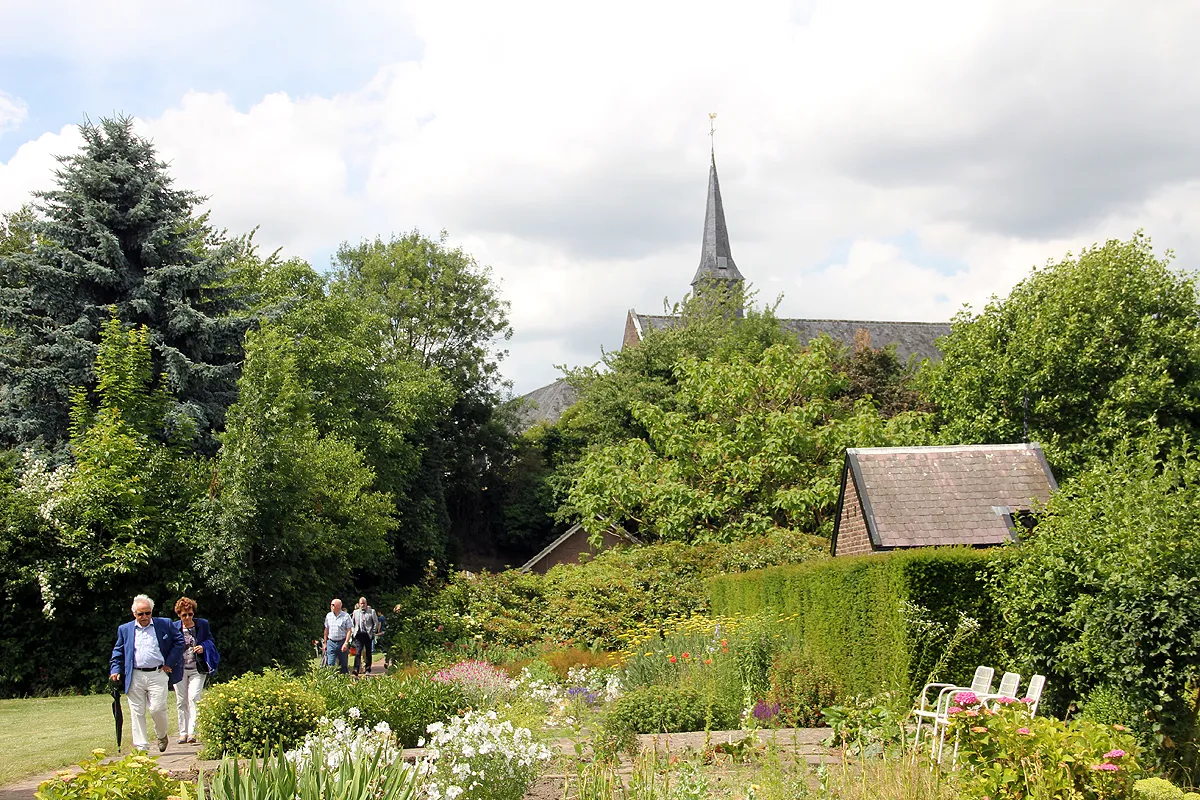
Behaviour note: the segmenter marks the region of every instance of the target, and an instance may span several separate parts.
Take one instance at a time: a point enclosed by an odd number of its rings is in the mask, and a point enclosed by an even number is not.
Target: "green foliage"
[[[1194,534],[1200,523],[1200,459],[1184,452],[1159,460],[1157,442],[1152,440],[1133,447],[1120,447],[1111,459],[1083,473],[1052,497],[1034,534],[1022,547],[999,593],[1011,643],[1022,665],[1048,676],[1050,685],[1062,687],[1056,699],[1061,707],[1070,699],[1086,699],[1098,686],[1116,685],[1126,692],[1133,707],[1149,714],[1157,745],[1169,752],[1178,743],[1182,752],[1164,754],[1173,760],[1194,759],[1193,710],[1186,702],[1200,676],[1200,611],[1193,599],[1200,593],[1200,542]]]
[[[840,700],[841,690],[836,678],[801,652],[795,651],[785,651],[778,654],[771,665],[769,677],[770,687],[766,694],[767,702],[779,705],[779,722],[788,727],[817,727],[824,724],[823,710]]]
[[[372,728],[380,722],[386,722],[403,746],[414,747],[430,723],[444,721],[468,705],[468,700],[462,689],[454,684],[435,681],[424,675],[400,677],[390,676],[354,681],[329,669],[316,669],[306,675],[300,684],[324,698],[326,711],[331,716],[347,717],[350,708],[360,709],[359,724]]]
[[[261,673],[248,673],[234,680],[210,687],[198,709],[197,734],[203,744],[202,753],[205,758],[219,757],[223,754],[259,755],[275,747],[290,747],[302,741],[309,732],[315,730],[320,719],[326,712],[325,701],[321,695],[277,670],[267,670]]]
[[[670,407],[646,402],[633,403],[630,413],[646,435],[589,451],[582,457],[569,496],[587,530],[597,533],[614,522],[633,523],[643,536],[682,541],[731,540],[783,528],[829,534],[836,505],[843,453],[847,447],[913,443],[921,439],[921,418],[906,413],[886,422],[869,401],[845,402],[846,378],[834,368],[834,346],[826,339],[803,351],[788,343],[774,345],[752,358],[736,352],[728,360],[685,358],[674,365],[678,384]]]
[[[859,695],[849,698],[843,698],[839,704],[826,707],[822,711],[823,719],[830,729],[830,734],[824,742],[826,746],[843,748],[847,754],[873,757],[895,753],[905,746],[908,735],[906,723],[911,707],[909,693],[884,692],[874,695]]]
[[[1184,800],[1185,796],[1184,792],[1169,781],[1158,777],[1138,779],[1133,785],[1132,796],[1135,800]]]
[[[1090,690],[1083,701],[1079,717],[1104,725],[1121,725],[1129,729],[1143,746],[1150,744],[1152,740],[1151,723],[1144,708],[1140,708],[1128,691],[1122,687],[1109,684],[1101,684]]]
[[[115,318],[104,325],[96,366],[99,405],[93,408],[83,393],[76,394],[71,443],[75,463],[53,467],[27,452],[19,480],[13,475],[5,488],[6,558],[0,559],[6,598],[24,613],[14,613],[0,631],[0,649],[16,656],[0,684],[0,692],[13,693],[91,685],[106,671],[113,638],[113,609],[126,609],[133,595],[143,591],[159,598],[184,586],[193,554],[187,540],[196,524],[195,503],[204,488],[199,464],[180,449],[163,445],[150,434],[163,426],[161,394],[151,388],[149,334],[145,328],[125,330]],[[45,635],[44,625],[53,625],[54,635]]]
[[[1107,455],[1122,439],[1164,428],[1177,440],[1196,433],[1200,419],[1200,317],[1194,276],[1169,267],[1171,254],[1156,259],[1149,238],[1138,232],[1130,241],[1111,240],[1044,266],[1016,286],[1005,300],[993,299],[980,314],[960,313],[950,334],[939,343],[944,359],[930,371],[926,387],[930,400],[940,409],[941,437],[947,443],[1001,443],[1021,440],[1025,416],[1024,401],[1028,394],[1029,439],[1040,442],[1061,476],[1077,473],[1089,460]]]
[[[168,771],[158,766],[155,761],[144,754],[135,752],[115,761],[107,761],[104,750],[93,750],[91,758],[80,763],[81,771],[75,775],[69,770],[58,771],[55,776],[40,783],[35,794],[36,800],[105,800],[109,798],[135,798],[139,800],[167,800],[180,786],[179,782],[171,779]]]
[[[791,563],[820,557],[825,546],[822,539],[779,530],[773,534],[730,543],[711,542],[693,546],[678,542],[606,549],[585,564],[556,566],[543,576],[512,571],[472,576],[454,574],[443,587],[429,582],[400,596],[400,610],[389,619],[389,633],[399,651],[414,654],[465,638],[507,647],[518,647],[548,640],[558,645],[581,646],[599,650],[621,648],[628,632],[707,609],[707,580],[710,576],[762,567],[768,564]]]
[[[303,769],[285,757],[281,747],[265,756],[261,767],[255,759],[246,760],[244,766],[236,759],[225,759],[207,784],[203,775],[197,786],[197,800],[274,800],[279,797],[294,800],[361,800],[368,797],[378,800],[413,800],[419,796],[420,773],[402,759],[384,760],[378,753],[353,755],[340,759],[336,769]],[[326,753],[318,744],[310,755],[314,763],[323,763]]]
[[[391,497],[373,490],[374,474],[353,444],[334,435],[321,435],[313,422],[310,394],[299,379],[293,341],[269,327],[247,337],[247,355],[238,403],[232,408],[199,538],[202,572],[207,585],[226,604],[255,612],[222,632],[229,646],[230,666],[237,670],[263,666],[273,661],[297,667],[308,658],[312,628],[320,622],[296,611],[314,607],[313,598],[335,596],[347,588],[349,572],[369,565],[387,553],[387,534],[393,525]]]
[[[667,733],[706,730],[730,729],[738,725],[740,708],[722,701],[720,697],[704,693],[694,688],[683,686],[649,686],[627,692],[612,702],[605,714],[603,725],[605,736],[617,738],[625,731],[637,733]]]
[[[197,209],[202,197],[172,187],[166,164],[159,160],[152,144],[135,134],[131,118],[117,118],[80,126],[84,146],[78,154],[61,157],[54,190],[37,193],[38,202],[32,214],[9,218],[2,290],[0,294],[0,324],[6,334],[0,362],[0,381],[7,389],[0,398],[0,435],[8,444],[46,449],[58,460],[65,457],[71,392],[81,386],[90,393],[96,386],[92,370],[101,327],[112,306],[123,324],[146,326],[150,333],[153,373],[169,396],[168,428],[185,427],[197,437],[192,444],[208,455],[216,450],[215,433],[223,428],[225,411],[234,398],[243,334],[249,321],[226,281],[239,244],[214,231]]]
[[[998,557],[992,553],[961,548],[937,548],[831,559],[714,578],[711,583],[713,613],[725,616],[754,615],[769,609],[785,614],[785,627],[800,649],[850,693],[872,694],[893,687],[908,693],[926,683],[949,643],[961,613],[980,621],[980,632],[961,643],[939,669],[935,679],[966,681],[977,664],[997,662],[1000,622],[986,585]],[[921,608],[927,619],[941,626],[943,637],[931,645],[926,624],[917,629],[910,621],[912,606]]]
[[[994,711],[969,709],[951,716],[949,737],[959,745],[958,762],[963,768],[957,771],[967,797],[1001,800],[1023,800],[1028,797],[1064,797],[1109,798],[1128,797],[1142,770],[1137,760],[1137,747],[1131,735],[1084,720],[1068,723],[1044,716],[1031,718],[1021,703],[1013,703]]]
[[[430,471],[446,498],[441,510],[448,515],[449,529],[460,545],[487,546],[497,535],[501,514],[498,502],[503,493],[489,490],[500,485],[500,473],[511,456],[511,421],[498,413],[501,382],[498,363],[507,353],[497,345],[511,337],[508,302],[502,299],[489,267],[480,265],[460,248],[449,248],[445,231],[435,240],[414,230],[401,236],[342,245],[336,255],[331,294],[350,299],[378,322],[383,347],[393,359],[402,359],[443,376],[453,390],[453,403],[419,442],[431,453]]]

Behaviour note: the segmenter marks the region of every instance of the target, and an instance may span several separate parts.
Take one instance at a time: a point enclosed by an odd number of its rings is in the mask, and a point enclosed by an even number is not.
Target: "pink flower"
[[[970,691],[964,691],[955,693],[952,699],[956,705],[965,706],[977,704],[979,701],[975,693]]]
[[[1110,763],[1100,763],[1102,764],[1093,765],[1089,768],[1094,771],[1098,771],[1115,772],[1121,770],[1118,765]]]
[[[1026,727],[1022,727],[1017,729],[1016,733],[1020,735],[1032,735],[1030,729]]]
[[[964,710],[959,706],[952,706],[947,709],[947,713],[951,715],[960,713]]]
[[[1027,696],[1023,698],[1019,701],[1026,704],[1030,704],[1034,703],[1034,702],[1033,698]]]
[[[969,729],[975,733],[986,733],[988,729],[982,726],[973,726]]]
[[[1103,756],[1106,759],[1111,759],[1124,757],[1126,755],[1126,751],[1119,749],[1115,749],[1110,751]]]
[[[1004,705],[1012,704],[1017,702],[1014,698],[1004,697],[999,697],[995,699],[995,702]]]
[[[964,712],[964,716],[973,717],[979,717],[979,712],[973,709],[971,709]]]

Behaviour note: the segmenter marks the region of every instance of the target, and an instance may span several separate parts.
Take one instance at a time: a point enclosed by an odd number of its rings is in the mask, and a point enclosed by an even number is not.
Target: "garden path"
[[[819,744],[828,733],[828,729],[780,729],[776,730],[695,732],[638,736],[643,752],[657,750],[660,754],[677,753],[690,749],[697,751],[703,750],[706,744],[715,745],[755,737],[762,745],[772,741],[783,753],[790,754],[798,760],[802,758],[811,765],[840,763],[838,757],[832,751]],[[219,767],[220,761],[196,759],[200,745],[171,743],[166,752],[156,756],[160,765],[179,777],[194,779],[198,770],[209,772]],[[56,774],[51,772],[41,775],[33,776],[0,788],[0,800],[33,800],[38,784]],[[574,741],[568,737],[551,740],[552,749],[562,756],[574,755]],[[561,797],[562,774],[550,774],[543,776],[531,796],[538,796],[537,787],[559,786],[558,794],[546,795]],[[423,754],[423,749],[411,748],[404,751],[405,760],[414,760]],[[630,766],[627,759],[623,759],[622,773],[629,773]],[[126,747],[122,755],[129,753]]]

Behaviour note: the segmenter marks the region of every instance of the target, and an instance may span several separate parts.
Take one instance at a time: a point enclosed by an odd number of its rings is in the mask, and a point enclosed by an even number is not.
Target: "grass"
[[[55,770],[80,761],[89,755],[92,749],[102,748],[111,754],[116,754],[116,742],[110,695],[96,695],[0,700],[0,751],[4,756],[0,761],[0,786],[5,786],[27,777]],[[121,752],[128,752],[130,747],[130,715],[127,704],[122,696],[124,723]],[[175,742],[177,732],[173,693],[167,699],[170,741]]]

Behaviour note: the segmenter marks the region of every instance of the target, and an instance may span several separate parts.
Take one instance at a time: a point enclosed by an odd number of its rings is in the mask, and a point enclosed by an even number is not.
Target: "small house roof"
[[[525,430],[540,422],[552,424],[557,421],[564,411],[575,403],[578,398],[577,390],[564,379],[559,379],[551,384],[539,388],[519,397],[520,405],[517,412],[521,430]]]
[[[852,479],[861,502],[870,540],[876,549],[945,545],[997,545],[1014,538],[1013,513],[1047,501],[1058,485],[1038,443],[892,448],[852,448],[847,450],[832,546],[836,553],[837,535],[848,482]]]

